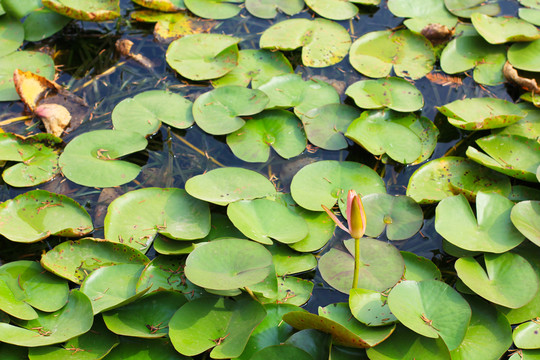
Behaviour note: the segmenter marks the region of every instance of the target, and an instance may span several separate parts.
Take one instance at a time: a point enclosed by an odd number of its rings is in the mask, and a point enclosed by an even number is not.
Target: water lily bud
[[[350,190],[348,194],[347,207],[347,215],[349,228],[349,232],[352,237],[356,239],[362,238],[365,232],[366,224],[366,218],[363,205],[361,201],[360,197],[354,190]]]

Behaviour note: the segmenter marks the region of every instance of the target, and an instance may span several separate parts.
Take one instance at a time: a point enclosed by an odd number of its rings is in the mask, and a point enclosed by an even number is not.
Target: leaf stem
[[[244,288],[246,291],[250,296],[252,298],[256,301],[260,303],[261,302],[253,292],[253,291],[246,286]]]
[[[354,253],[355,262],[353,278],[353,282],[352,287],[353,289],[358,287],[358,282],[360,263],[360,240],[359,238],[355,238],[355,255]]]

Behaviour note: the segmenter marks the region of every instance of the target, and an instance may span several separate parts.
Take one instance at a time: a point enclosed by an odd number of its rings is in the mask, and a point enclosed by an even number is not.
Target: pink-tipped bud
[[[349,229],[349,232],[352,238],[358,239],[364,236],[366,225],[366,218],[364,208],[359,195],[353,190],[349,190],[348,194],[347,203],[347,217]]]

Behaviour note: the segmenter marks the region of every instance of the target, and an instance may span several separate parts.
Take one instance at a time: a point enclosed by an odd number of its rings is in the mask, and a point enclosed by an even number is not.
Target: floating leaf
[[[254,116],[250,119],[239,129],[227,136],[227,143],[235,155],[244,161],[253,162],[267,162],[270,156],[270,148],[274,149],[283,158],[288,159],[296,156],[302,153],[306,146],[306,136],[303,131],[298,118],[293,114],[285,110],[266,110]]]
[[[387,108],[398,111],[405,112],[412,112],[420,109],[424,106],[424,101],[421,92],[412,84],[406,80],[394,77],[390,77],[385,79],[369,80],[362,80],[354,83],[347,88],[346,95],[350,96],[355,102],[358,107],[366,109],[378,109]]]
[[[351,44],[350,36],[344,27],[337,23],[323,19],[316,19],[312,20],[304,19],[288,19],[275,24],[265,30],[261,36],[259,44],[260,48],[264,49],[285,50],[292,50],[302,47],[302,61],[305,66],[316,67],[325,67],[333,65],[339,62],[346,56]]]
[[[405,264],[405,271],[403,277],[406,280],[422,281],[423,280],[442,280],[441,272],[433,262],[421,256],[419,256],[411,252],[401,251],[401,254],[404,260]]]
[[[83,186],[104,187],[117,186],[131,181],[138,175],[141,169],[138,165],[117,159],[123,156],[144,149],[147,145],[147,140],[137,132],[108,130],[96,130],[81,134],[68,143],[59,159],[59,164],[64,175],[72,181]]]
[[[459,277],[467,286],[477,294],[494,303],[513,308],[518,308],[523,306],[532,300],[538,290],[539,285],[539,281],[537,276],[531,265],[522,256],[508,252],[501,254],[484,254],[485,270],[473,257],[466,257],[458,259],[455,264],[455,267]]]
[[[185,185],[186,191],[192,196],[199,199],[220,205],[223,205],[240,200],[246,200],[275,195],[276,191],[273,184],[264,176],[254,171],[246,169],[229,167],[230,168],[218,168],[201,175],[194,176],[187,181]]]
[[[25,40],[30,41],[40,41],[55,34],[64,28],[68,23],[72,21],[71,17],[64,16],[56,12],[46,8],[38,8],[31,12],[26,18],[23,23]]]
[[[309,280],[306,280],[295,277],[282,277],[278,279],[278,295],[276,299],[275,298],[276,303],[288,304],[300,306],[304,305],[311,297],[314,286],[313,282]]]
[[[0,57],[7,55],[17,50],[22,44],[24,40],[24,29],[20,21],[8,15],[0,17]]]
[[[538,55],[540,47],[540,39],[529,42],[521,43],[516,43],[510,46],[508,50],[508,61],[516,68],[523,70],[536,72],[540,71],[539,60],[538,62],[539,56]]]
[[[523,201],[518,203],[512,208],[510,217],[513,224],[517,229],[531,241],[540,247],[540,201],[528,200],[530,201]]]
[[[377,291],[358,288],[354,288],[350,290],[349,297],[349,305],[352,315],[360,322],[369,326],[383,326],[395,323],[397,320],[393,314],[391,313],[387,303],[387,296],[384,295]]]
[[[114,19],[120,17],[120,8],[118,0],[101,0],[97,1],[75,0],[42,0],[43,4],[48,8],[60,14],[74,19],[86,21],[105,21]]]
[[[231,18],[235,16],[240,12],[241,8],[238,4],[243,2],[245,0],[184,0],[185,6],[193,13],[198,16],[203,18],[214,19],[226,19]]]
[[[106,358],[108,360],[191,360],[191,357],[187,357],[180,354],[173,347],[169,339],[146,339],[122,337],[121,342],[118,346],[114,348]]]
[[[345,20],[350,19],[357,15],[359,8],[352,3],[359,3],[363,5],[378,5],[381,0],[306,0],[306,4],[315,12],[321,16],[333,20]]]
[[[508,177],[481,166],[468,159],[450,156],[433,160],[425,164],[416,170],[411,177],[407,189],[407,195],[411,197],[420,204],[434,203],[452,195],[463,193],[470,200],[474,200],[478,191],[486,191],[495,192],[505,196],[509,195],[511,188]]]
[[[256,89],[250,89],[239,86],[223,86],[208,92],[198,97],[193,104],[193,115],[198,126],[206,132],[215,135],[229,134],[243,127],[246,122],[240,116],[254,115],[262,111],[267,105],[269,100],[265,93]]]
[[[250,359],[255,360],[273,360],[288,359],[309,360],[313,360],[313,358],[310,354],[303,350],[299,348],[292,345],[286,344],[279,344],[277,345],[272,345],[264,348],[258,352],[253,355]]]
[[[43,255],[41,259],[41,265],[46,269],[77,284],[81,283],[89,273],[102,267],[120,264],[137,264],[144,265],[149,262],[148,258],[140,252],[126,245],[114,243],[103,240],[88,238],[74,241],[65,241]]]
[[[433,24],[438,24],[443,25],[451,29],[455,27],[458,19],[449,12],[446,8],[443,1],[439,0],[431,0],[427,1],[423,0],[417,0],[413,1],[409,0],[388,0],[388,9],[396,16],[410,18],[404,21],[404,25],[412,31],[419,34],[426,26]]]
[[[3,8],[9,15],[13,16],[19,20],[23,18],[29,14],[34,10],[41,6],[41,1],[37,0],[3,0],[2,3]]]
[[[360,242],[360,258],[361,264],[359,268],[359,278],[358,287],[364,289],[372,290],[381,292],[395,285],[402,277],[404,270],[404,262],[399,252],[393,245],[369,238],[363,238]],[[344,241],[347,251],[344,251],[333,248],[322,256],[319,261],[319,270],[324,280],[332,287],[344,293],[349,293],[353,279],[354,269],[354,238]]]
[[[116,105],[111,115],[114,128],[117,130],[133,130],[145,136],[155,133],[161,125],[161,121],[173,127],[182,129],[190,127],[194,121],[192,113],[192,103],[180,95],[166,91],[160,90],[151,90],[139,94],[132,98],[125,99]]]
[[[466,300],[456,291],[444,282],[434,280],[414,281],[407,280],[399,283],[391,290],[388,299],[388,303],[393,314],[406,326],[421,335],[432,338],[441,337],[450,351],[457,348],[464,338],[471,316],[471,310]]]
[[[512,17],[491,17],[491,16],[479,13],[473,13],[471,16],[471,20],[473,25],[480,35],[488,42],[492,44],[502,44],[507,42],[524,41],[530,41],[540,38],[540,31],[533,25],[523,20]]]
[[[540,325],[536,319],[531,321],[527,322],[520,325],[515,328],[512,336],[515,346],[524,349],[540,349],[540,337],[538,336],[540,329]]]
[[[169,334],[171,341],[178,352],[188,356],[196,355],[212,348],[210,356],[215,359],[235,358],[241,355],[254,328],[264,319],[266,312],[261,304],[250,299],[240,299],[234,300],[222,298],[208,297],[188,302],[177,311],[169,322]]]
[[[444,0],[445,5],[448,10],[456,16],[466,18],[470,18],[472,14],[477,12],[480,13],[493,16],[497,15],[501,10],[497,0],[493,2],[487,3],[483,0]]]
[[[52,235],[71,237],[83,236],[93,230],[93,226],[90,217],[85,209],[69,197],[48,192],[44,190],[33,190],[0,204],[0,233],[11,241],[27,243],[37,242]]]
[[[443,199],[438,205],[436,209],[435,228],[438,233],[451,243],[463,249],[471,251],[483,251],[497,253],[502,253],[519,245],[525,238],[513,225],[510,218],[510,213],[514,203],[500,194],[480,191],[476,198],[476,218],[465,196],[461,194]],[[455,230],[457,226],[460,230],[459,235]]]
[[[245,0],[245,6],[249,13],[259,18],[270,19],[274,18],[279,12],[284,13],[288,15],[294,15],[300,12],[304,7],[304,0]]]
[[[150,9],[158,10],[164,12],[174,12],[182,10],[185,10],[184,0],[133,0],[133,2]]]
[[[285,276],[313,270],[317,265],[317,261],[313,254],[299,253],[293,250],[288,246],[279,244],[275,244],[267,249],[272,253],[273,260],[277,276]]]
[[[524,20],[534,25],[539,26],[540,26],[540,9],[526,8],[519,8],[518,10],[518,14],[519,18]]]
[[[397,76],[415,79],[421,78],[432,70],[435,59],[434,51],[432,45],[424,36],[415,34],[408,30],[401,30],[394,32],[387,30],[367,33],[356,40],[350,48],[349,59],[353,67],[365,76],[377,78],[388,76],[393,68]]]
[[[192,34],[194,35],[185,36],[174,41],[169,45],[166,54],[166,62],[181,75],[191,80],[205,80],[217,78],[226,74],[235,68],[237,64],[238,52],[237,44],[242,40],[239,38],[217,34]]]

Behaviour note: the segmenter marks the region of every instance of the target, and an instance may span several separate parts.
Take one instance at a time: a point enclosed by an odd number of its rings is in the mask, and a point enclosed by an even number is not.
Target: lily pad
[[[115,19],[120,17],[120,11],[119,0],[99,0],[95,1],[77,0],[42,0],[44,6],[60,14],[74,19],[86,21],[106,21]]]
[[[524,20],[534,25],[539,26],[540,26],[540,11],[539,9],[529,8],[519,8],[518,10],[518,14],[519,18]]]
[[[293,250],[288,246],[280,244],[275,244],[271,246],[267,248],[272,254],[274,264],[276,273],[279,276],[285,276],[305,272],[314,269],[317,265],[317,261],[313,254],[299,253]]]
[[[275,298],[276,303],[287,304],[301,306],[305,304],[311,297],[314,286],[313,282],[311,281],[295,277],[282,277],[278,279],[278,295],[276,299]]]
[[[403,277],[406,280],[422,281],[423,280],[442,280],[441,272],[433,262],[428,259],[410,252],[405,251],[401,251],[401,254],[404,260],[405,264],[405,271]]]
[[[292,345],[286,344],[281,344],[277,345],[272,345],[265,348],[254,354],[251,358],[253,360],[273,360],[288,359],[309,360],[313,360],[313,358],[310,354],[303,350],[299,348]]]
[[[444,282],[433,280],[415,281],[407,280],[401,282],[392,289],[388,298],[388,303],[392,312],[403,324],[419,334],[431,338],[441,337],[450,351],[456,349],[464,339],[471,316],[471,309],[466,301],[459,293]]]
[[[214,19],[226,19],[231,18],[237,15],[241,10],[240,5],[236,5],[243,2],[245,0],[184,0],[185,6],[193,13],[198,16],[203,18]]]
[[[335,22],[323,19],[316,19],[312,20],[304,19],[288,19],[275,24],[265,30],[261,36],[259,44],[261,49],[287,50],[292,50],[302,47],[302,61],[305,66],[316,67],[325,67],[333,65],[341,61],[347,54],[351,45],[351,39],[349,34],[344,27]]]
[[[489,3],[487,3],[483,0],[444,0],[445,5],[448,10],[453,14],[459,17],[470,18],[473,13],[480,13],[493,16],[497,15],[501,10],[497,0]]]
[[[124,337],[118,346],[114,348],[106,358],[108,360],[191,360],[192,358],[181,355],[173,347],[169,339],[151,339],[131,338]]]
[[[396,16],[410,18],[404,21],[404,25],[412,31],[416,33],[420,33],[427,26],[431,24],[438,24],[443,25],[450,29],[455,27],[458,19],[449,12],[446,8],[443,1],[439,0],[431,0],[427,1],[423,0],[388,0],[388,9]]]
[[[403,240],[411,237],[418,232],[423,223],[423,213],[421,208],[413,199],[407,196],[395,196],[387,194],[371,194],[363,197],[362,200],[364,206],[366,217],[366,224],[365,235],[372,237],[378,237],[386,228],[386,235],[389,240]]]
[[[254,116],[250,119],[239,129],[228,135],[226,140],[233,153],[239,158],[245,161],[252,162],[267,162],[270,156],[270,148],[274,149],[283,158],[288,159],[296,156],[302,153],[306,146],[306,137],[298,119],[294,114],[285,110],[267,110]]]
[[[137,164],[117,159],[131,153],[142,150],[147,146],[147,141],[144,136],[136,132],[128,131],[102,130],[96,130],[81,134],[68,143],[59,159],[59,164],[63,174],[72,181],[80,185],[95,187],[111,187],[127,183],[136,178],[141,169]]]
[[[16,51],[0,58],[0,101],[12,101],[20,99],[13,82],[13,75],[16,69],[23,71],[29,71],[33,73],[37,73],[51,81],[54,77],[55,72],[54,61],[50,56],[40,52],[28,51]]]
[[[502,44],[507,42],[526,41],[534,40],[540,38],[540,31],[533,25],[524,20],[512,17],[491,17],[491,16],[479,13],[473,13],[471,16],[471,20],[473,25],[480,35],[488,42],[492,44]]]
[[[531,201],[523,201],[518,203],[512,208],[511,215],[511,220],[515,227],[532,242],[539,246],[540,246],[540,201],[529,200]]]
[[[240,200],[246,200],[275,195],[276,191],[273,184],[264,176],[254,171],[246,169],[230,167],[228,168],[219,168],[191,178],[186,182],[185,187],[186,191],[193,197],[219,205],[225,205]]]
[[[437,232],[452,244],[469,251],[481,251],[497,253],[502,253],[519,245],[525,238],[513,225],[510,218],[510,213],[514,203],[500,194],[479,191],[476,200],[476,218],[465,196],[461,194],[443,199],[436,208],[435,227]],[[459,235],[454,229],[460,228]]]
[[[495,192],[505,196],[509,195],[511,188],[509,179],[504,175],[479,165],[471,160],[459,157],[454,157],[450,156],[433,160],[425,164],[416,170],[411,177],[407,189],[407,195],[420,204],[435,203],[447,197],[458,194],[463,194],[470,200],[474,200],[478,191]]]
[[[309,359],[314,360],[329,360],[331,344],[331,335],[329,334],[323,333],[315,329],[306,329],[297,332],[289,337],[285,343],[287,345],[292,345],[303,350],[310,355]]]
[[[336,103],[337,104],[328,104],[312,109],[304,114],[301,118],[308,140],[314,145],[327,150],[339,150],[347,148],[348,144],[344,134],[352,121],[360,116],[361,112],[354,107],[348,105]]]
[[[536,72],[540,71],[539,60],[538,62],[539,57],[538,54],[540,50],[540,39],[538,39],[530,42],[516,43],[510,46],[508,50],[508,61],[516,68],[523,70]]]
[[[362,74],[369,77],[379,78],[388,76],[393,68],[396,76],[418,79],[424,76],[431,71],[435,62],[435,56],[433,47],[429,41],[424,36],[412,33],[410,30],[400,30],[393,32],[389,30],[371,32],[366,34],[357,39],[350,48],[349,59],[353,67]]]
[[[45,313],[39,312],[36,319],[17,322],[21,327],[16,326],[5,323],[0,323],[0,341],[15,345],[29,347],[44,346],[58,343],[62,343],[70,339],[86,333],[91,328],[93,321],[92,307],[89,298],[78,290],[72,290],[70,294],[66,305],[59,310],[51,313]]]
[[[77,284],[81,284],[88,274],[97,269],[102,267],[120,264],[137,264],[144,265],[148,263],[149,259],[143,254],[137,250],[126,245],[98,239],[88,238],[74,241],[65,241],[43,255],[41,259],[41,265],[46,269]]]
[[[243,86],[246,87],[251,84],[251,88],[257,88],[261,85],[271,80],[273,77],[289,73],[293,73],[292,67],[288,59],[280,51],[275,51],[256,49],[239,50],[238,62],[238,66],[224,76],[220,78],[213,80],[212,84],[216,87],[231,85]]]
[[[477,294],[494,303],[502,305],[511,308],[518,308],[523,306],[532,300],[538,290],[539,284],[539,280],[532,266],[522,256],[508,252],[503,254],[484,254],[485,270],[474,258],[470,257],[461,258],[456,261],[455,267],[459,277],[467,286]]]
[[[181,75],[191,80],[205,80],[217,78],[226,74],[235,68],[237,64],[238,54],[238,49],[237,45],[242,39],[225,35],[217,34],[206,34],[204,33],[185,36],[174,41],[169,45],[166,54],[166,60],[169,65]]]
[[[357,288],[350,289],[349,298],[349,305],[352,315],[360,322],[369,326],[383,326],[395,323],[397,320],[390,310],[387,303],[387,296],[379,292],[372,290]]]
[[[129,192],[117,198],[110,204],[104,221],[105,227],[105,238],[113,242],[123,243],[145,252],[149,247],[156,234],[160,233],[169,238],[187,240],[199,239],[205,237],[210,230],[210,211],[207,203],[194,198],[187,194],[185,190],[173,188],[146,188]]]
[[[540,136],[540,110],[530,104],[524,102],[518,104],[522,110],[526,111],[528,114],[517,122],[511,125],[504,128],[500,128],[492,130],[492,134],[496,134],[499,135],[503,134],[512,135],[517,135],[525,137],[531,139],[535,139]]]
[[[231,238],[224,238],[197,246],[189,255],[186,261],[185,274],[190,281],[199,286],[206,288],[218,290],[231,290],[256,284],[264,280],[270,272],[272,264],[272,256],[269,251],[260,244],[247,240]]]
[[[306,4],[315,12],[321,16],[333,20],[345,20],[350,19],[357,15],[358,11],[358,7],[353,4],[355,3],[359,3],[363,5],[378,5],[381,0],[306,0]]]
[[[64,28],[72,19],[46,8],[38,8],[30,13],[23,22],[25,40],[30,41],[40,41],[55,34]]]
[[[2,3],[3,10],[12,16],[19,20],[23,18],[33,11],[41,6],[41,0],[3,0]]]
[[[379,175],[373,170],[365,165],[353,162],[343,161],[325,160],[327,161],[320,161],[307,165],[297,172],[292,181],[291,186],[291,194],[296,203],[307,210],[316,211],[323,211],[321,204],[331,209],[338,202],[340,206],[345,206],[346,202],[347,191],[351,189],[362,195],[366,195],[372,193],[386,193],[385,186]]]
[[[259,18],[267,19],[271,19],[275,17],[278,13],[278,11],[288,15],[294,15],[300,12],[304,7],[304,0],[245,0],[245,6],[249,13]]]
[[[378,240],[367,238],[360,239],[360,260],[358,288],[372,290],[381,292],[395,285],[402,277],[404,270],[404,262],[402,257],[398,250],[392,245]],[[319,261],[319,270],[324,280],[335,289],[344,293],[349,293],[352,284],[354,271],[354,239],[345,240],[346,251],[340,250],[333,248],[322,256]]]
[[[59,195],[43,190],[32,190],[0,204],[0,234],[12,241],[27,243],[37,242],[52,235],[71,237],[83,236],[93,230],[91,219],[86,210],[72,199],[64,195]]]
[[[192,103],[188,100],[178,94],[162,90],[151,90],[139,94],[132,98],[125,99],[116,105],[111,115],[113,125],[116,130],[133,130],[145,136],[155,133],[160,127],[162,122],[176,128],[184,129],[190,127],[194,122],[192,111]]]
[[[266,312],[261,304],[250,299],[242,299],[234,300],[222,298],[209,297],[192,301],[182,306],[174,315],[169,323],[169,334],[171,341],[178,352],[188,356],[196,355],[212,348],[210,356],[215,359],[222,359],[235,358],[241,355],[253,330],[265,318]]]
[[[24,29],[20,21],[8,15],[0,17],[0,57],[4,56],[13,52],[17,50],[22,44],[24,40]]]
[[[181,305],[187,302],[185,296],[181,293],[173,291],[159,291],[124,306],[103,313],[103,319],[110,330],[119,335],[130,336],[142,338],[154,338],[163,337],[168,334],[168,322]]]
[[[133,2],[150,9],[158,10],[164,12],[174,12],[182,10],[185,10],[185,5],[183,0],[133,0]]]
[[[540,330],[540,324],[538,324],[537,320],[533,320],[520,325],[514,329],[512,337],[515,345],[520,348],[525,349],[540,349],[540,338],[539,334]]]
[[[193,115],[198,126],[206,132],[215,135],[229,134],[243,127],[246,122],[239,116],[247,116],[256,114],[260,112],[265,108],[269,101],[268,96],[262,91],[255,89],[250,89],[239,86],[223,86],[208,92],[198,97],[193,104]]]
[[[413,112],[422,108],[424,104],[423,96],[419,90],[412,84],[404,79],[394,77],[390,77],[385,79],[369,80],[362,80],[354,83],[347,88],[346,95],[350,96],[355,102],[358,107],[366,109],[378,109],[387,108],[398,111],[405,112]]]
[[[69,291],[67,282],[46,271],[36,262],[21,260],[4,264],[0,268],[0,310],[20,319],[29,320],[37,318],[38,314],[34,309],[49,312],[57,311],[65,305],[67,301]]]
[[[520,179],[536,183],[538,181],[536,177],[536,171],[540,163],[540,143],[534,139],[530,139],[516,135],[503,135],[492,135],[481,138],[475,141],[487,155],[479,151],[472,147],[468,148],[466,153],[469,158],[487,167],[513,177]]]

